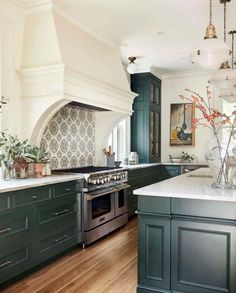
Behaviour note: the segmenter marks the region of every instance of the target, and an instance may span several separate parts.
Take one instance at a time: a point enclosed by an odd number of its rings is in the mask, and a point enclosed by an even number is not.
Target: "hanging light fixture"
[[[221,87],[219,89],[219,97],[224,99],[225,100],[230,103],[235,103],[236,101],[236,71],[234,68],[234,35],[236,34],[236,30],[234,30],[229,32],[229,33],[232,37],[232,60],[231,65],[232,69],[228,68],[229,69],[223,69],[226,70],[226,74],[223,76],[227,78],[221,83],[220,84]],[[225,85],[225,87],[222,86]]]
[[[229,34],[232,35],[232,54],[231,59],[232,57],[231,69],[228,62],[224,62],[221,66],[220,70],[216,72],[213,76],[210,81],[210,84],[214,86],[219,90],[220,94],[220,95],[228,90],[232,89],[236,83],[236,71],[234,68],[234,35],[236,32],[236,31],[230,31]]]
[[[233,69],[233,53],[234,47],[233,49],[234,43],[234,31],[231,31],[228,33],[232,35],[232,51],[231,49],[232,57],[232,70],[230,67],[228,61],[224,62],[221,66],[219,70],[213,76],[210,81],[209,81],[211,85],[215,86],[220,92],[221,93],[226,90],[232,88],[236,82],[236,70]],[[224,40],[226,43],[226,1],[221,0],[223,1],[220,2],[224,4]]]
[[[198,64],[204,69],[211,70],[215,70],[219,69],[222,63],[230,59],[230,51],[227,45],[224,41],[219,40],[216,35],[216,32],[215,27],[212,22],[212,0],[210,0],[209,10],[210,12],[209,23],[206,30],[206,34],[204,38],[204,39],[194,51],[190,57],[191,61]],[[229,0],[220,0],[220,3],[229,2],[231,1]]]
[[[133,74],[136,72],[136,65],[135,63],[136,57],[130,56],[132,57],[128,57],[128,58],[130,62],[127,67],[127,69],[128,73]]]

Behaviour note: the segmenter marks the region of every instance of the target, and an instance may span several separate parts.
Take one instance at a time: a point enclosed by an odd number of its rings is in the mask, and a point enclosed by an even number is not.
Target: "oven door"
[[[85,231],[88,231],[96,227],[101,225],[106,222],[114,218],[114,194],[113,190],[111,191],[101,191],[100,193],[94,192],[95,193],[84,194],[85,197],[84,202],[84,227]]]
[[[115,193],[115,217],[116,217],[125,213],[127,213],[128,209],[127,200],[127,188],[131,186],[127,184],[125,184],[119,187],[115,187],[116,192]]]

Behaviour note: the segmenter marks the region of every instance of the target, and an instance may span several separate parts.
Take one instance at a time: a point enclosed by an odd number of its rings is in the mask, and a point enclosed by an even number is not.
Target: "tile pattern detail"
[[[41,141],[41,148],[49,152],[51,165],[52,169],[71,168],[87,166],[95,164],[95,116],[94,111],[82,108],[67,105],[55,114],[44,131]]]

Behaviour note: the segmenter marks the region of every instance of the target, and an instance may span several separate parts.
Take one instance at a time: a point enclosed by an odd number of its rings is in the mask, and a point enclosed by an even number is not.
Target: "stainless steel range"
[[[90,166],[90,167],[62,170],[64,172],[82,173],[85,179],[83,191],[83,246],[84,246],[93,242],[128,222],[127,209],[127,196],[126,192],[129,185],[127,184],[128,178],[128,170],[120,168],[96,167]]]

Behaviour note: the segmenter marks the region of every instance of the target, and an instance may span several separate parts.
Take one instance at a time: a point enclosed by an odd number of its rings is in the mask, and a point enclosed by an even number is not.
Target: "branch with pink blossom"
[[[179,95],[180,98],[186,100],[190,102],[194,105],[195,109],[198,109],[202,116],[203,117],[197,117],[193,119],[193,127],[194,131],[199,126],[207,127],[212,131],[216,139],[218,147],[220,160],[221,160],[221,167],[218,176],[217,180],[219,183],[223,175],[223,177],[225,182],[229,182],[227,168],[226,169],[228,163],[227,160],[229,156],[229,148],[233,134],[235,133],[236,115],[236,110],[232,111],[231,115],[227,115],[218,110],[213,108],[211,104],[212,104],[212,95],[209,86],[207,86],[206,91],[207,97],[205,98],[200,95],[194,91],[189,89],[185,89],[189,96]],[[222,158],[221,150],[222,150],[220,138],[218,136],[219,131],[223,126],[227,126],[229,130],[229,135],[228,139],[225,153]]]

